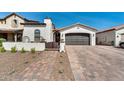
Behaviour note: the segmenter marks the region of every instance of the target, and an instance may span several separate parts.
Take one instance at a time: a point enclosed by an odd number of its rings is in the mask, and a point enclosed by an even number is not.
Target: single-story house
[[[94,28],[84,25],[77,23],[78,24],[74,24],[70,26],[65,27],[58,29],[56,29],[54,30],[60,34],[60,51],[65,51],[65,45],[88,45],[95,46],[96,44],[96,31],[98,31]]]
[[[102,44],[103,45],[114,45],[115,47],[119,47],[120,42],[124,41],[124,25],[119,25],[121,26],[117,26],[103,31],[99,32],[96,33],[96,38],[97,42],[96,43],[100,45]]]
[[[6,50],[10,50],[12,48],[10,47],[16,46],[19,51],[20,49],[24,47],[26,50],[30,50],[32,48],[36,48],[37,51],[42,51],[46,48],[47,44],[48,46],[52,44],[53,46],[55,43],[60,47],[60,51],[65,51],[65,45],[89,45],[94,46],[96,43],[96,31],[98,31],[94,28],[84,25],[77,23],[79,24],[74,24],[70,26],[65,27],[57,29],[56,29],[54,24],[52,22],[51,18],[45,18],[43,23],[34,20],[30,20],[19,15],[15,13],[13,13],[7,16],[2,19],[0,19],[0,38],[4,38],[6,42],[3,43],[3,47],[4,46]]]

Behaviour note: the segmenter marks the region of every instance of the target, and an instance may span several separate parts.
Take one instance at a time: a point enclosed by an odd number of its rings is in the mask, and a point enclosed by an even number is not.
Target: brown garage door
[[[66,45],[90,45],[90,35],[85,33],[68,33],[70,34],[66,34],[65,39]]]

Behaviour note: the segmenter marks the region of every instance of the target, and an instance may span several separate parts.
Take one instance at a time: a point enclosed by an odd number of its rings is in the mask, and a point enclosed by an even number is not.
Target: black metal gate
[[[49,42],[45,43],[46,48],[59,48],[59,43],[57,42]]]

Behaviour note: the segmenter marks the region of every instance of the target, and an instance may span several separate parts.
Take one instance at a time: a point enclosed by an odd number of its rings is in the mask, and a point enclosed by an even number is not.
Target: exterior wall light
[[[94,33],[93,36],[94,38]]]

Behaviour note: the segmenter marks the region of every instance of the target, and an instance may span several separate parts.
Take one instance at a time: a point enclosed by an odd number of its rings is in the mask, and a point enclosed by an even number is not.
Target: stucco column
[[[96,35],[97,34],[94,33],[90,34],[90,44],[91,46],[95,46],[96,44]]]
[[[119,47],[119,44],[121,40],[121,35],[120,34],[116,32],[115,35],[115,47]]]
[[[17,42],[17,33],[15,33],[14,37],[14,41]]]
[[[53,42],[57,41],[55,40],[56,36],[56,33],[54,33],[53,36]]]
[[[60,47],[59,51],[61,52],[65,52],[65,34],[61,33],[60,34]]]

